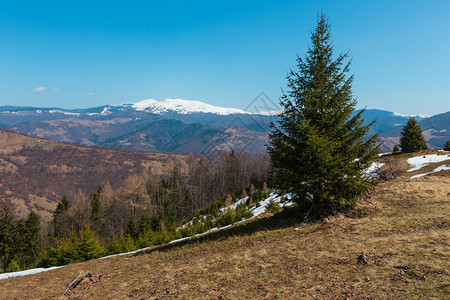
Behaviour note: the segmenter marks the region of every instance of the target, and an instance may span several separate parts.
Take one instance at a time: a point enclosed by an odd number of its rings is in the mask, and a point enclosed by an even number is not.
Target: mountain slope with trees
[[[145,171],[157,175],[165,174],[176,165],[184,166],[185,156],[172,154],[136,152],[115,149],[99,148],[73,145],[24,136],[8,131],[0,130],[0,186],[0,203],[8,203],[14,215],[26,217],[29,212],[33,210],[42,218],[50,218],[58,202],[65,195],[72,199],[81,193],[86,195],[95,191],[99,185],[107,184],[117,189],[131,174],[139,174]]]
[[[74,277],[89,271],[93,274],[94,284],[88,278],[67,295],[76,299],[110,298],[132,299],[141,298],[238,298],[244,294],[250,298],[344,298],[359,299],[412,298],[445,299],[449,292],[446,282],[450,275],[448,271],[448,234],[450,227],[448,218],[450,175],[448,170],[411,180],[406,161],[412,154],[400,154],[389,157],[400,167],[397,179],[379,183],[369,197],[358,202],[355,210],[309,223],[301,222],[294,209],[275,214],[269,213],[251,221],[225,230],[173,244],[153,247],[143,252],[72,264],[60,269],[22,277],[0,280],[0,294],[13,298],[59,298]],[[367,264],[357,261],[364,251]]]

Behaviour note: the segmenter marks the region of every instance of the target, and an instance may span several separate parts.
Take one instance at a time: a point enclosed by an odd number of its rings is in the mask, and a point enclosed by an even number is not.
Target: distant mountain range
[[[278,119],[276,112],[270,111],[252,113],[239,109],[218,107],[201,102],[177,99],[168,99],[160,101],[149,99],[134,103],[128,103],[117,105],[107,105],[84,109],[73,109],[7,106],[0,107],[0,126],[9,128],[24,134],[60,141],[125,149],[185,153],[191,152],[206,153],[213,151],[239,151],[257,152],[264,151],[270,122],[276,123]],[[370,134],[381,131],[380,139],[383,143],[383,150],[388,151],[398,141],[401,130],[410,116],[401,115],[387,111],[372,109],[364,111],[366,123],[376,119],[377,121],[372,127]],[[416,116],[430,146],[439,149],[450,137],[450,112],[432,116]]]

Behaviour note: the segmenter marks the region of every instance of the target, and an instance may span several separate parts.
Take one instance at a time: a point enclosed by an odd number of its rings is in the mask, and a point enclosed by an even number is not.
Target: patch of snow
[[[387,155],[392,154],[392,152],[382,152],[384,153],[380,153],[379,152],[378,157],[381,157]]]
[[[427,165],[431,163],[436,163],[444,161],[450,159],[450,155],[439,155],[434,154],[430,155],[418,156],[410,158],[406,161],[413,167],[410,169],[406,171],[408,172],[412,172],[418,170]]]
[[[443,133],[447,131],[446,129],[442,129],[444,130],[440,130],[439,132]]]
[[[283,110],[271,110],[269,111],[263,111],[254,113],[252,114],[263,115],[268,116],[277,115],[283,112]]]
[[[107,115],[112,113],[108,110],[108,107],[105,107],[100,114],[103,115]]]
[[[154,104],[159,102],[153,99],[146,99],[132,104],[132,107],[136,110],[141,111],[145,110],[150,107]]]
[[[376,162],[372,162],[371,166],[365,170],[365,173],[370,176],[375,176],[378,169],[380,169],[384,164],[385,163]]]
[[[42,268],[38,268],[30,269],[22,271],[15,272],[5,273],[0,274],[0,280],[2,279],[6,279],[16,277],[30,275],[39,273],[56,269],[64,267],[62,266],[58,266],[56,267]]]
[[[59,114],[69,115],[80,116],[80,113],[64,112],[66,111],[56,110],[50,110],[47,112],[52,113],[61,113]]]
[[[439,172],[445,170],[450,170],[450,166],[449,168],[447,165],[442,165],[438,167],[433,170],[433,171],[425,173],[412,176],[411,179],[416,178],[422,177],[427,175],[433,173]]]

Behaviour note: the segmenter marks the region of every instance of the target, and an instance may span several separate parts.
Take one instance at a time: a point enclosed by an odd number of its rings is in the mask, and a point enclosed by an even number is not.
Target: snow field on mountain
[[[250,113],[240,109],[232,108],[226,108],[215,106],[205,103],[198,101],[187,100],[177,99],[166,99],[162,101],[158,101],[151,99],[147,99],[133,104],[132,107],[137,110],[142,111],[149,111],[155,113],[163,113],[172,111],[177,112],[181,114],[196,113],[211,113],[220,115],[241,114],[248,114]]]

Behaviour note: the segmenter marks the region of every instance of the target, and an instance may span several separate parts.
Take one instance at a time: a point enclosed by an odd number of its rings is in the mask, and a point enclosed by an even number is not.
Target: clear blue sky
[[[262,91],[277,101],[286,83],[285,76],[288,69],[295,66],[296,54],[303,56],[310,42],[310,32],[316,25],[317,12],[322,10],[329,16],[336,53],[349,50],[353,60],[351,72],[356,74],[353,92],[358,99],[358,107],[378,108],[406,114],[435,114],[450,110],[450,0],[418,1],[334,1],[114,1],[18,1],[3,1],[0,5],[0,105],[56,106],[66,108],[78,108],[137,101],[149,98],[160,100],[167,98],[178,98],[203,101],[214,105],[243,108]]]

